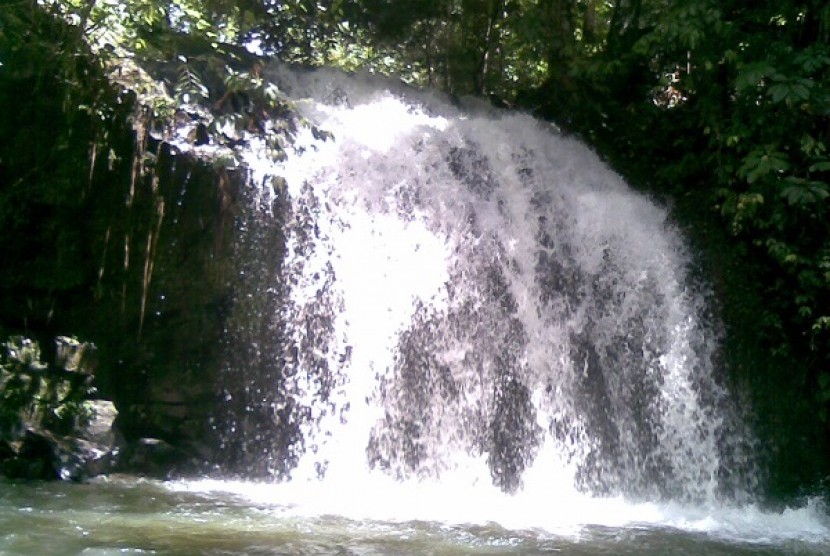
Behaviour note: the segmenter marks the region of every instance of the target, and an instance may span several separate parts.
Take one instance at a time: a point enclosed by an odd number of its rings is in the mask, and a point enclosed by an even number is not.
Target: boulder
[[[118,435],[114,425],[118,412],[113,402],[108,400],[92,400],[87,402],[92,410],[92,416],[88,422],[81,428],[77,435],[79,438],[94,444],[112,449],[117,446]]]
[[[116,412],[112,402],[101,400],[87,402],[91,407],[93,418],[75,435],[59,435],[40,427],[28,426],[18,441],[0,441],[0,472],[9,478],[32,480],[62,480],[81,481],[91,477],[110,472],[113,468],[118,450],[118,437],[113,427]]]

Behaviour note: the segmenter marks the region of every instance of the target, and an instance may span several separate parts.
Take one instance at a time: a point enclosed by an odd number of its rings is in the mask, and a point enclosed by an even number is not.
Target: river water
[[[588,555],[814,555],[830,553],[828,519],[819,504],[813,501],[798,509],[764,512],[751,507],[711,510],[627,503],[620,500],[601,500],[597,523],[577,523],[567,518],[569,508],[550,501],[548,509],[533,509],[539,516],[517,515],[510,527],[480,515],[473,522],[416,518],[420,512],[442,513],[441,508],[416,507],[424,500],[394,500],[402,518],[383,519],[353,516],[375,514],[357,494],[338,501],[341,511],[351,506],[355,514],[327,512],[321,500],[296,501],[278,485],[219,481],[163,482],[125,477],[110,477],[84,484],[10,483],[0,484],[0,555],[100,555],[133,554],[183,555],[277,554],[402,555],[539,554]],[[521,521],[536,522],[537,526],[521,527]],[[337,493],[328,492],[329,500],[338,499]],[[561,519],[559,526],[549,520]]]

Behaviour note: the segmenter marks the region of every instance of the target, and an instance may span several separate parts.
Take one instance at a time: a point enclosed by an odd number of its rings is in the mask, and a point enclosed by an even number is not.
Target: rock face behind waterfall
[[[217,378],[224,353],[236,351],[224,331],[237,306],[258,302],[257,292],[239,291],[237,274],[244,271],[244,253],[236,247],[252,226],[245,216],[263,209],[253,197],[245,167],[234,164],[232,145],[245,142],[228,126],[211,145],[206,125],[217,118],[232,119],[251,107],[233,105],[238,99],[227,92],[221,78],[208,72],[209,62],[189,60],[210,50],[209,44],[193,47],[183,44],[171,63],[141,66],[131,59],[102,71],[91,53],[78,53],[80,87],[73,89],[63,82],[47,87],[60,72],[27,48],[4,63],[0,94],[7,104],[16,106],[2,130],[5,139],[0,150],[0,224],[7,239],[0,246],[0,335],[27,334],[49,350],[53,337],[69,333],[96,343],[99,357],[95,387],[118,407],[118,429],[135,450],[122,450],[121,462],[140,472],[149,446],[172,445],[165,469],[152,468],[158,474],[200,468],[215,453],[214,408],[220,405]],[[202,80],[198,84],[210,88],[209,97],[186,103],[181,90],[182,66]],[[256,64],[254,57],[237,52],[221,60],[220,67],[249,72]],[[277,217],[258,233],[279,252],[281,228]],[[73,98],[77,90],[94,92],[94,98]],[[74,101],[90,110],[64,110]],[[25,96],[20,91],[42,90],[40,95]],[[274,253],[273,262],[278,268],[280,256]]]

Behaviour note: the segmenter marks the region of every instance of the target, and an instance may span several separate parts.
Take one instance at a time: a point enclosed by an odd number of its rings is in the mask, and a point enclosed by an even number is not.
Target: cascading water
[[[248,161],[259,184],[272,175],[285,176],[287,190],[273,193],[291,203],[278,216],[285,235],[280,273],[266,268],[267,290],[280,293],[279,303],[263,316],[271,357],[268,381],[246,376],[245,420],[259,414],[254,451],[241,439],[234,445],[262,470],[293,482],[351,480],[372,475],[422,483],[462,477],[470,483],[489,483],[508,494],[533,489],[702,502],[750,495],[755,475],[748,436],[742,431],[736,405],[719,380],[714,361],[720,338],[703,289],[689,278],[690,256],[664,210],[630,189],[581,144],[526,116],[477,108],[466,112],[425,93],[375,84],[331,72],[287,73],[273,76],[310,122],[332,134],[328,140],[315,131],[301,132],[286,161],[274,165],[252,151]]]
[[[480,106],[462,108],[434,94],[365,77],[357,78],[332,71],[294,72],[276,66],[269,74],[312,126],[300,126],[284,161],[273,162],[253,139],[245,155],[251,182],[248,215],[240,220],[237,262],[240,274],[233,314],[227,325],[229,353],[217,428],[222,432],[221,470],[246,478],[246,482],[208,481],[184,484],[185,490],[234,491],[257,504],[274,504],[304,516],[341,515],[356,519],[498,524],[509,528],[572,532],[591,524],[614,527],[646,524],[758,536],[771,528],[754,504],[759,471],[740,393],[730,392],[718,362],[721,329],[708,303],[706,285],[694,278],[689,250],[663,208],[631,190],[585,146],[529,116]],[[777,523],[786,539],[789,522]],[[823,536],[825,527],[808,522]]]

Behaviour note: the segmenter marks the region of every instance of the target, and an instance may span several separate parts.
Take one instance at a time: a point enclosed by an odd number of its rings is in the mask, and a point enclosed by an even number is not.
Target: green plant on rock
[[[95,347],[71,338],[60,337],[56,340],[58,354],[55,365],[50,366],[41,362],[41,352],[38,343],[20,336],[13,336],[3,343],[0,349],[0,436],[8,440],[18,437],[26,426],[41,427],[60,434],[70,434],[87,424],[94,415],[88,400],[95,392],[92,382],[90,359]]]
[[[67,400],[52,409],[49,421],[50,423],[50,429],[59,434],[69,435],[76,431],[86,427],[96,416],[94,407],[89,400],[77,399],[75,400]]]
[[[40,362],[40,349],[37,343],[22,337],[12,337],[2,344],[0,355],[0,433],[7,437],[16,435],[25,422],[35,417],[39,403],[43,393],[42,384],[42,376],[47,367]]]

